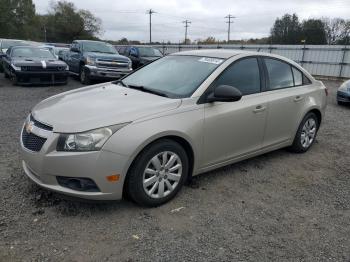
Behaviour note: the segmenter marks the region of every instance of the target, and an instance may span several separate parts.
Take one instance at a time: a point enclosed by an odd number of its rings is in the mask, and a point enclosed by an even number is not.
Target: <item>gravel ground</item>
[[[350,261],[350,107],[336,106],[335,93],[339,82],[324,82],[330,89],[329,103],[327,114],[313,148],[306,154],[297,155],[281,150],[195,177],[192,186],[186,186],[174,200],[163,206],[151,209],[141,208],[127,201],[97,203],[74,200],[41,189],[26,178],[20,166],[19,145],[20,128],[31,107],[46,97],[81,86],[73,79],[68,86],[24,88],[12,86],[0,75],[0,261],[272,261]]]

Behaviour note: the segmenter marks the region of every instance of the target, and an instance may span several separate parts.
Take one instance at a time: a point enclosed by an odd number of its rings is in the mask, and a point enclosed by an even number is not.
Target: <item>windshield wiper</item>
[[[125,87],[130,87],[122,80],[117,80],[112,83],[116,84],[120,84]]]
[[[126,84],[123,80],[117,80],[112,83],[116,84],[120,84],[125,87],[132,89],[134,89],[149,93],[164,97],[170,97],[167,94],[157,90],[152,89],[139,85],[130,85]]]
[[[168,97],[168,95],[163,92],[162,92],[158,90],[151,89],[144,86],[136,85],[127,85],[128,88],[134,89],[149,93],[164,97]]]

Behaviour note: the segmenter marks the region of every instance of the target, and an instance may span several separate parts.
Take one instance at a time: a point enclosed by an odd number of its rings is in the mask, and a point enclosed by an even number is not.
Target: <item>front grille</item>
[[[50,71],[48,72],[57,71],[61,71],[65,70],[65,67],[63,66],[55,66],[43,68],[42,66],[24,66],[20,68],[24,71],[35,72],[43,72]]]
[[[124,61],[113,60],[105,59],[97,59],[97,61],[96,62],[98,67],[113,68],[127,68],[129,67],[129,63]]]
[[[46,130],[51,131],[54,129],[51,126],[44,124],[40,122],[35,119],[34,118],[31,114],[30,116],[30,121],[32,121],[36,127]]]
[[[32,133],[27,133],[26,129],[24,128],[23,127],[22,136],[22,142],[25,148],[35,152],[39,152],[43,146],[47,139],[45,138],[40,137]]]

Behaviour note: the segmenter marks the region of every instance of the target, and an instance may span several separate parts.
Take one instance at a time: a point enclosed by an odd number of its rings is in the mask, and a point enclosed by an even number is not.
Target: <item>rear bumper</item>
[[[86,66],[86,68],[88,68],[90,72],[90,78],[95,79],[118,79],[132,72],[134,70],[127,68],[122,69],[110,68],[104,68],[93,66]]]
[[[337,101],[340,102],[346,103],[350,103],[350,93],[343,92],[341,91],[337,91]]]
[[[68,76],[68,72],[66,71],[50,72],[30,72],[18,71],[14,74],[16,75],[18,84],[23,85],[34,85],[47,84],[51,85],[52,84],[66,84],[67,82]]]

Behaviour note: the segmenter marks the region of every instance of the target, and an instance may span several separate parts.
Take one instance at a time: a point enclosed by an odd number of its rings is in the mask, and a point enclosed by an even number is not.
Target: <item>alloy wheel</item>
[[[143,187],[145,192],[149,197],[159,199],[167,196],[174,191],[179,184],[182,174],[182,170],[183,166],[180,157],[176,153],[168,151],[164,151],[154,156],[149,162],[146,166],[143,176]]]
[[[309,118],[305,123],[302,129],[301,136],[301,143],[304,148],[308,148],[313,142],[315,138],[317,129],[317,125],[315,119],[311,118]]]

